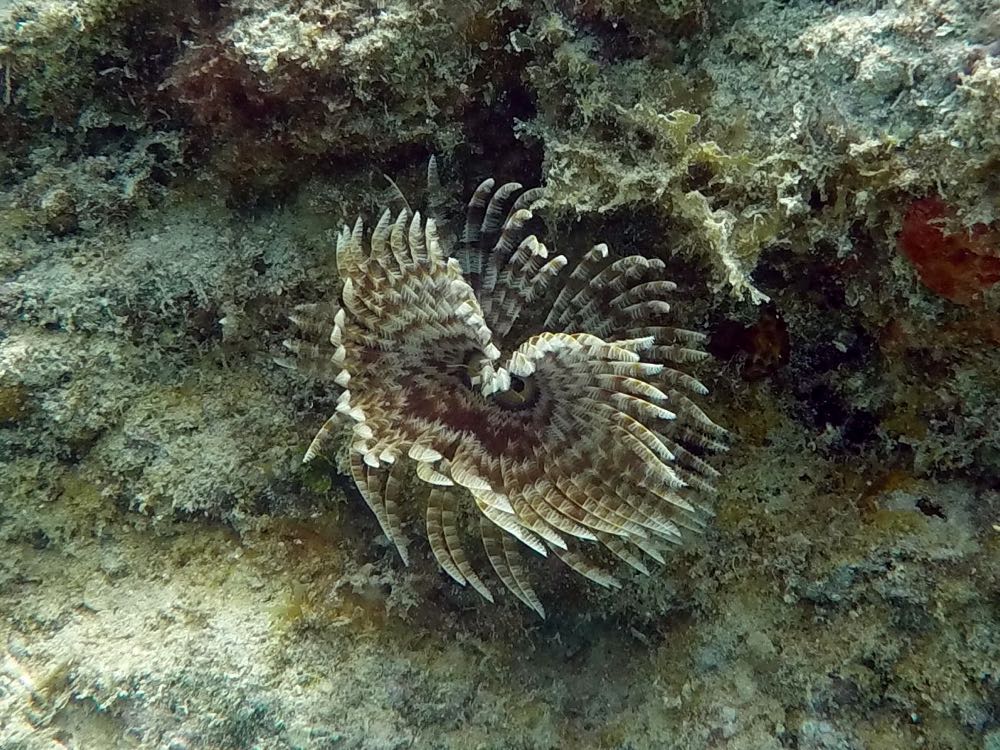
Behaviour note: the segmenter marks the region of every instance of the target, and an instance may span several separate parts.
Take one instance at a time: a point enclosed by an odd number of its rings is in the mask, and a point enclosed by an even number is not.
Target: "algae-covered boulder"
[[[24,750],[87,747],[153,750],[387,748],[993,748],[1000,729],[1000,654],[995,594],[1000,573],[1000,46],[1000,16],[992,0],[837,1],[575,0],[0,0],[0,747]],[[701,531],[644,574],[606,559],[622,587],[606,591],[513,540],[547,609],[544,621],[498,589],[492,605],[441,573],[426,538],[427,509],[402,477],[399,524],[412,541],[406,566],[343,469],[352,443],[337,434],[329,454],[302,465],[310,440],[345,400],[340,386],[281,368],[295,306],[333,299],[343,290],[334,251],[341,226],[403,204],[459,217],[440,236],[458,234],[468,199],[487,177],[545,188],[533,210],[549,254],[574,264],[598,242],[608,243],[608,260],[640,254],[672,280],[669,324],[705,335],[704,412],[732,434]],[[614,549],[616,513],[611,510],[600,531]],[[576,293],[603,301],[607,289],[582,283]],[[442,388],[434,405],[454,412],[454,393]],[[442,187],[425,190],[432,153]]]

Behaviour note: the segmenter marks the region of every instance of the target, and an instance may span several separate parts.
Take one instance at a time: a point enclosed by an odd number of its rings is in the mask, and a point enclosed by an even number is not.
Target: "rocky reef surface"
[[[0,747],[4,750],[262,748],[682,748],[859,750],[1000,748],[1000,29],[992,0],[730,0],[425,0],[0,0],[0,675]],[[662,259],[681,288],[677,322],[708,333],[712,359],[698,374],[712,390],[709,412],[738,438],[723,460],[713,522],[651,578],[630,577],[622,591],[606,592],[546,564],[537,578],[550,614],[542,621],[508,597],[489,607],[442,575],[424,545],[404,569],[349,482],[326,463],[302,466],[301,456],[336,395],[272,363],[293,306],[337,289],[331,233],[382,203],[387,173],[406,188],[417,184],[429,154],[437,154],[456,202],[485,176],[546,185],[546,216],[561,250],[601,241]]]

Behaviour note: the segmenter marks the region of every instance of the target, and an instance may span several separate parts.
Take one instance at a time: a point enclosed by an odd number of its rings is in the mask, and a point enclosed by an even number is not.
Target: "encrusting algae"
[[[550,253],[531,231],[542,190],[484,180],[472,195],[461,234],[456,241],[438,214],[443,201],[433,158],[428,169],[428,217],[411,209],[397,189],[398,210],[386,209],[369,236],[361,218],[337,237],[337,265],[343,285],[338,299],[298,307],[293,317],[302,338],[286,342],[300,369],[332,380],[343,389],[335,411],[306,451],[306,462],[319,455],[338,429],[350,424],[350,466],[358,488],[405,563],[409,560],[403,520],[410,510],[401,490],[412,472],[429,487],[424,515],[427,537],[438,564],[461,585],[469,584],[490,602],[494,598],[465,551],[464,536],[476,527],[492,569],[517,598],[543,617],[545,612],[526,574],[520,545],[544,556],[551,552],[579,573],[608,588],[620,585],[599,559],[602,549],[648,575],[647,558],[663,563],[664,548],[681,540],[681,529],[700,530],[705,513],[695,495],[708,492],[717,473],[701,456],[724,449],[726,434],[689,397],[708,393],[700,382],[679,368],[708,356],[699,348],[703,335],[670,326],[668,297],[676,285],[662,278],[664,263],[635,254],[613,259],[606,244],[595,245],[567,275],[567,257]],[[524,320],[537,309],[548,310],[540,326]]]

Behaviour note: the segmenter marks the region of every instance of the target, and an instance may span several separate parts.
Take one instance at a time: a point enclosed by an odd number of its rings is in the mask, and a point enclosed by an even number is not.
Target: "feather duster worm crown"
[[[698,348],[702,335],[666,325],[673,283],[663,279],[663,262],[635,255],[612,259],[605,244],[596,245],[569,271],[563,255],[552,256],[530,229],[541,190],[486,180],[473,192],[459,237],[449,241],[439,218],[411,211],[397,191],[401,209],[385,211],[369,234],[361,218],[337,236],[336,257],[342,288],[339,299],[298,307],[292,318],[302,335],[289,343],[299,368],[330,379],[342,388],[335,412],[317,433],[304,458],[307,462],[323,451],[332,435],[349,426],[351,470],[358,489],[405,564],[410,559],[404,521],[417,510],[434,556],[446,574],[492,601],[494,597],[466,549],[470,536],[478,536],[497,578],[521,601],[544,617],[544,610],[530,583],[522,553],[555,556],[586,577],[609,588],[620,585],[601,561],[613,556],[648,575],[648,559],[661,563],[665,549],[680,540],[682,529],[698,530],[704,523],[694,496],[709,491],[717,473],[702,457],[724,448],[725,430],[713,423],[690,398],[708,391],[680,367],[708,356]],[[430,214],[442,202],[434,159],[428,168]],[[413,473],[428,492],[402,491]],[[522,318],[542,319],[534,334]]]

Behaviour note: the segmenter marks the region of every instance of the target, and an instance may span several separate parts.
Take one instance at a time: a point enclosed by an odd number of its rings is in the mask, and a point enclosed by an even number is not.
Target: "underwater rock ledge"
[[[0,748],[276,748],[843,748],[995,748],[1000,746],[1000,654],[996,607],[1000,545],[1000,289],[997,284],[1000,139],[1000,14],[990,0],[730,2],[624,0],[447,2],[275,0],[0,0],[0,702]],[[273,364],[272,355],[293,332],[288,310],[336,295],[342,283],[334,258],[337,230],[390,201],[382,174],[392,175],[406,196],[420,192],[429,155],[440,155],[443,209],[457,213],[484,178],[542,186],[550,257],[599,244],[654,260],[672,282],[671,326],[706,333],[710,359],[696,375],[711,392],[708,412],[735,436],[730,452],[715,458],[717,496],[703,534],[676,548],[650,577],[618,571],[622,588],[605,592],[549,556],[532,567],[545,621],[508,596],[490,606],[440,573],[434,551],[414,533],[407,567],[333,458],[300,463],[338,393]]]

